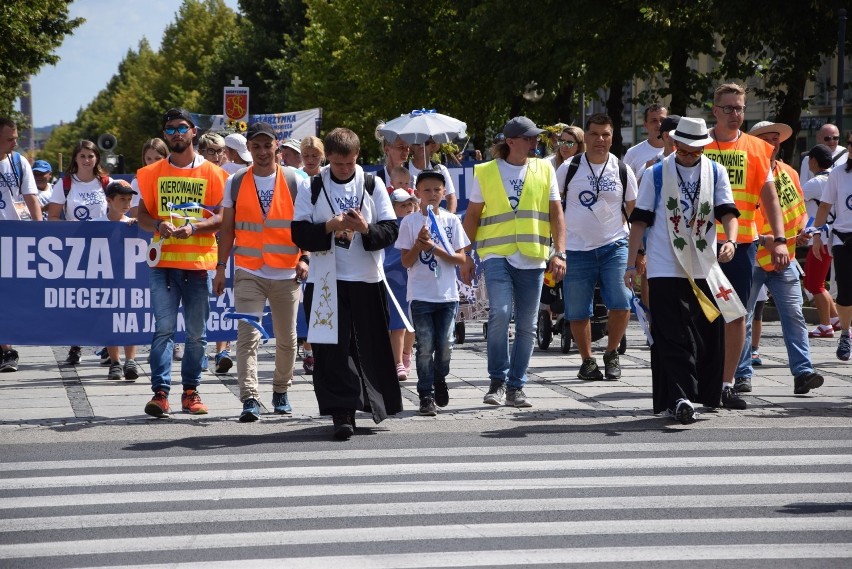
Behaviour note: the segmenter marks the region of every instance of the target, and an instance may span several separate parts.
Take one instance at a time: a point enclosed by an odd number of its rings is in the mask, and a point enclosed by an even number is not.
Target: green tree
[[[67,35],[84,22],[81,18],[69,19],[69,8],[70,0],[4,0],[0,5],[0,87],[0,114],[8,116],[11,112],[16,99],[21,95],[21,84],[29,76],[34,74],[46,64],[55,64],[59,59],[54,53]]]

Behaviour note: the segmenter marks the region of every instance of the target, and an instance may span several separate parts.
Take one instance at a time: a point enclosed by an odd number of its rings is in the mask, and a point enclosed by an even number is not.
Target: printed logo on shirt
[[[700,180],[693,181],[685,181],[678,184],[681,191],[681,207],[684,217],[689,217],[689,214],[697,197],[700,187]]]
[[[13,173],[0,173],[0,192],[4,188],[14,189],[17,190],[18,186],[17,180]]]
[[[524,179],[518,178],[520,179],[509,179],[509,183],[510,183],[515,195],[509,197],[509,201],[511,206],[513,210],[517,209],[522,191],[524,183]]]
[[[77,221],[87,221],[92,219],[90,211],[88,207],[81,205],[74,208],[73,215]]]
[[[706,147],[704,155],[725,167],[728,173],[731,187],[733,191],[744,190],[746,186],[748,159],[747,161],[747,151],[734,149],[728,150],[722,150]]]
[[[849,195],[846,200],[846,205],[847,209],[852,210],[852,194]]]
[[[162,217],[170,215],[169,203],[177,205],[194,202],[203,203],[206,191],[208,180],[203,178],[161,177],[158,180],[158,216]],[[182,215],[199,219],[203,219],[203,214],[200,208],[180,210]]]
[[[620,191],[620,180],[610,174],[604,175],[597,183],[594,175],[587,175],[587,177],[589,184],[595,191],[606,192],[613,192]]]
[[[339,197],[335,197],[335,201],[339,209],[339,211],[344,212],[350,209],[358,209],[360,204],[359,195],[353,195],[355,196],[341,198]]]
[[[794,183],[786,171],[781,170],[775,178],[775,185],[779,200],[780,206],[785,209],[798,200],[798,193]]]
[[[263,210],[267,213],[269,209],[273,198],[274,191],[274,187],[267,189],[258,189],[257,193]]]

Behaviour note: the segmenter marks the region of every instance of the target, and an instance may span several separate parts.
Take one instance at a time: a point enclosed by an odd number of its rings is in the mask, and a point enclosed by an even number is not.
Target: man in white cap
[[[290,138],[283,141],[280,146],[282,162],[282,165],[299,169],[304,166],[301,154],[300,140],[291,138]]]
[[[494,146],[495,160],[475,166],[470,198],[463,225],[469,240],[476,243],[489,296],[487,355],[490,386],[483,403],[494,405],[504,404],[516,407],[532,407],[523,389],[527,379],[527,370],[535,341],[537,316],[546,265],[558,283],[565,275],[565,225],[555,173],[550,161],[530,157],[542,132],[529,118],[520,116],[508,121],[503,130],[504,139]],[[460,270],[463,281],[470,285],[475,269],[473,260],[469,257]],[[509,339],[509,324],[514,308],[516,333],[510,352]],[[465,250],[469,256],[473,253],[469,245]],[[549,247],[552,237],[553,253]]]
[[[221,166],[229,175],[233,174],[239,170],[247,167],[252,164],[252,156],[247,147],[246,138],[242,135],[237,133],[233,133],[226,136],[224,140],[226,153],[229,161]]]
[[[773,264],[771,254],[766,245],[773,242],[775,237],[768,223],[764,222],[759,229],[758,247],[750,294],[747,305],[746,339],[736,373],[735,388],[740,393],[752,391],[751,379],[753,374],[751,351],[751,332],[755,306],[760,288],[765,284],[773,298],[780,317],[782,333],[788,357],[789,366],[794,378],[794,394],[805,394],[823,384],[823,377],[814,370],[810,357],[807,326],[802,311],[802,294],[799,279],[799,266],[795,262],[785,267],[777,267]],[[774,146],[771,163],[775,187],[784,223],[784,234],[791,259],[795,258],[796,237],[805,225],[807,219],[805,203],[797,172],[790,166],[777,159],[780,144],[792,135],[792,130],[787,124],[761,121],[748,132]]]
[[[712,142],[703,119],[682,117],[676,130],[670,134],[676,151],[650,168],[643,176],[636,203],[631,215],[630,243],[624,281],[630,289],[637,278],[636,261],[647,227],[646,268],[650,292],[653,408],[655,413],[666,413],[685,425],[695,420],[695,403],[718,408],[721,397],[724,354],[724,321],[743,317],[745,310],[718,264],[730,261],[734,255],[739,216],[725,167],[703,156],[704,147]],[[727,239],[717,253],[715,223],[721,221]]]

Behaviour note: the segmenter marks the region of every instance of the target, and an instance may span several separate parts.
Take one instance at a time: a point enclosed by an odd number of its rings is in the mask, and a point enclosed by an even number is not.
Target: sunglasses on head
[[[185,124],[175,127],[164,127],[164,134],[171,136],[177,133],[182,134],[186,134],[191,127]]]

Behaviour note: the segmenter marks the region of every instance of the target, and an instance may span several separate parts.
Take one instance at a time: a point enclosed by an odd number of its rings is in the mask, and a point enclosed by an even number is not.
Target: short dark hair
[[[644,113],[644,121],[648,121],[648,114],[651,112],[656,112],[667,111],[667,109],[664,105],[657,103],[653,103],[645,108]]]
[[[7,127],[11,127],[9,128],[16,129],[17,125],[15,121],[8,117],[0,117],[0,128]]]
[[[585,131],[589,130],[592,124],[613,126],[612,120],[607,113],[597,113],[592,115],[587,119],[585,127]]]
[[[327,155],[335,154],[343,156],[348,156],[354,153],[360,153],[360,140],[356,133],[349,129],[338,127],[327,134],[324,140],[324,144]]]

